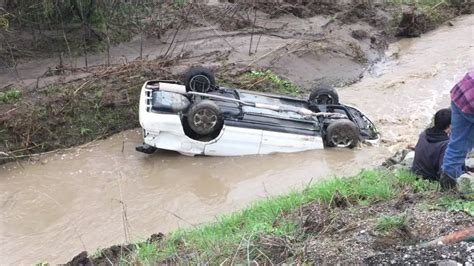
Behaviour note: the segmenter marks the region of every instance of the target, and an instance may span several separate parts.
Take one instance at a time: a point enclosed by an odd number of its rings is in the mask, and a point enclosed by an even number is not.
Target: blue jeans
[[[451,103],[452,116],[451,117],[451,135],[444,157],[442,168],[443,172],[452,178],[456,179],[464,173],[464,165],[467,154],[474,148],[474,115],[464,113],[453,103]]]

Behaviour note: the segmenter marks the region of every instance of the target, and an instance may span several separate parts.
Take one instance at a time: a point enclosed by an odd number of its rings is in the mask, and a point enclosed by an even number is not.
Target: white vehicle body
[[[142,86],[139,108],[139,115],[140,123],[143,129],[144,139],[144,144],[161,149],[176,151],[185,155],[237,156],[244,155],[279,153],[294,152],[324,148],[323,140],[320,135],[311,136],[249,128],[237,127],[224,124],[218,136],[208,141],[204,141],[196,140],[187,136],[183,127],[182,119],[179,113],[157,113],[152,111],[151,101],[152,89],[148,86],[149,82],[147,82]],[[186,94],[186,90],[184,85],[165,83],[160,82],[158,86],[160,90],[182,94]]]

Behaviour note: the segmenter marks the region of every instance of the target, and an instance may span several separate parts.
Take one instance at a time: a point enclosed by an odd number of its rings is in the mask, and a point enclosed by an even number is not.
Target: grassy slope
[[[172,77],[169,73],[162,67],[172,61],[166,60],[151,60],[149,61],[136,61],[123,66],[117,66],[105,69],[83,79],[33,90],[25,90],[21,93],[16,93],[16,88],[0,93],[0,142],[0,151],[6,152],[8,156],[0,156],[0,163],[13,159],[27,157],[31,154],[39,153],[61,148],[65,148],[89,142],[121,131],[139,126],[138,115],[138,105],[141,86],[145,80],[160,77]]]
[[[128,264],[163,262],[193,263],[202,263],[219,264],[223,262],[247,262],[255,260],[259,262],[265,262],[266,255],[259,246],[262,239],[272,237],[288,239],[295,242],[300,242],[309,237],[291,214],[309,204],[316,202],[330,208],[338,209],[350,206],[365,206],[394,199],[408,189],[418,195],[431,195],[436,193],[437,184],[422,180],[407,172],[401,171],[395,173],[375,171],[364,171],[356,176],[348,178],[337,178],[326,180],[310,186],[301,191],[293,191],[285,195],[271,198],[255,203],[245,210],[218,218],[216,222],[190,229],[174,231],[158,243],[143,242],[135,245],[135,251],[121,258],[123,263]],[[440,197],[436,194],[435,207],[451,210],[469,212],[474,216],[474,202],[458,200],[449,196]],[[376,222],[376,230],[385,232],[406,226],[407,222],[406,217],[398,215],[380,215]],[[293,262],[291,254],[286,258],[287,262]],[[95,257],[101,257],[99,252]]]

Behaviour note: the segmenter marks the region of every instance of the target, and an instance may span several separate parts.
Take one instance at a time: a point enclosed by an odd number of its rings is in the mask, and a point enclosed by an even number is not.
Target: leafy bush
[[[5,92],[0,92],[0,102],[7,103],[12,103],[16,102],[20,99],[21,99],[22,94],[20,93],[22,92],[17,89],[11,89]]]

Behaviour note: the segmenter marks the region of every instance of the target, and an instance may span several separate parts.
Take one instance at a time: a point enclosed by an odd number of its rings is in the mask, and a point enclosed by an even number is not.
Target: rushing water
[[[415,142],[421,128],[425,127],[430,123],[432,115],[441,107],[449,107],[450,103],[449,91],[465,74],[470,69],[474,69],[474,15],[461,17],[456,20],[453,27],[445,26],[416,39],[404,39],[394,44],[389,48],[388,53],[391,59],[376,66],[378,74],[366,77],[360,82],[346,89],[340,91],[340,96],[346,103],[356,105],[373,118],[384,135],[384,143],[394,151],[409,142]]]
[[[453,27],[443,27],[420,38],[403,40],[390,46],[391,59],[378,65],[376,69],[377,75],[365,77],[360,83],[340,90],[340,96],[344,102],[357,106],[376,122],[384,135],[382,147],[366,147],[354,150],[332,149],[299,153],[227,158],[213,157],[185,157],[172,152],[159,152],[151,156],[135,152],[134,147],[141,142],[139,130],[126,131],[105,140],[41,157],[33,162],[12,163],[0,166],[0,255],[2,264],[29,264],[44,260],[54,263],[65,262],[84,249],[92,252],[97,248],[123,242],[128,238],[135,240],[143,239],[154,232],[164,232],[213,220],[216,215],[240,209],[253,201],[301,187],[322,177],[354,174],[364,167],[368,168],[379,164],[388,153],[387,148],[393,150],[415,140],[418,133],[428,122],[435,110],[449,103],[449,90],[468,69],[474,67],[474,16],[465,16],[456,20]]]

